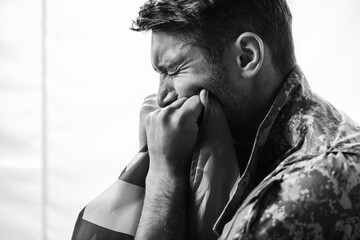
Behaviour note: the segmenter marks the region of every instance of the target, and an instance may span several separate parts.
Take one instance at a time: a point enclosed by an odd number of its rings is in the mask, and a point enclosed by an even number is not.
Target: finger
[[[180,98],[175,101],[171,104],[166,107],[173,109],[177,109],[181,107],[185,102],[188,98],[184,97]]]
[[[155,110],[161,108],[157,105],[156,96],[157,95],[153,94],[148,96],[144,99],[144,101],[140,110],[140,121],[144,121],[143,120],[148,113],[155,111]]]
[[[156,102],[156,98],[157,94],[153,93],[155,94],[151,94],[145,97],[144,101],[149,100],[153,100],[154,98]]]
[[[191,97],[186,101],[185,102],[180,109],[183,113],[185,115],[187,115],[193,117],[194,121],[197,122],[204,108],[200,100],[200,99],[199,95],[195,95]]]
[[[150,114],[157,111],[161,111],[160,110],[159,108],[151,109],[151,112],[149,109],[145,109],[145,111],[144,108],[141,111],[140,115],[139,128],[139,147],[141,148],[145,145],[147,144],[147,140],[146,125],[146,117]]]
[[[140,116],[146,116],[147,114],[156,110],[160,108],[149,104],[145,104],[143,105],[142,106],[140,110]]]
[[[157,104],[156,95],[151,95],[147,97],[146,97],[143,102],[142,107],[142,108],[155,109],[159,108],[159,106]]]
[[[199,98],[200,96],[200,100],[203,106],[205,106],[206,97],[208,92],[206,89],[203,89],[200,91]]]

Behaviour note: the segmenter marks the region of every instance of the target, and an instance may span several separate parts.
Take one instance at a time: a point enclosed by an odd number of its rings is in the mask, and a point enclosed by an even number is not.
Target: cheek
[[[207,90],[210,83],[210,79],[206,76],[204,75],[192,74],[182,74],[174,78],[174,87],[176,92],[179,97],[190,97],[199,93],[201,89],[206,88]]]

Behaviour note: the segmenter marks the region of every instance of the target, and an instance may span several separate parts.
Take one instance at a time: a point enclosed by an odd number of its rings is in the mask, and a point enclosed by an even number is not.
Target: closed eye
[[[165,68],[161,67],[153,67],[154,71],[160,74],[160,75],[164,75],[171,76],[167,71]]]
[[[157,67],[153,66],[154,71],[160,74],[161,75],[173,76],[177,75],[180,71],[180,68],[175,68],[173,67],[169,69],[171,70],[168,70],[164,67],[161,66]]]
[[[174,76],[178,74],[179,72],[179,70],[175,70],[177,71],[169,72],[166,74],[169,76]]]
[[[178,74],[182,69],[182,67],[178,65],[176,66],[174,66],[168,70],[167,74],[169,75],[167,76],[174,76]]]

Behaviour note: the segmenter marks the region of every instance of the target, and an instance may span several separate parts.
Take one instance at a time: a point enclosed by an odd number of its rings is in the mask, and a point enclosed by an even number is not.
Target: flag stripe
[[[140,152],[135,156],[136,162],[133,163],[131,167],[127,167],[125,171],[120,175],[119,180],[125,181],[125,182],[136,185],[140,187],[145,188],[145,181],[149,166],[149,156],[148,152]]]
[[[144,188],[125,182],[121,180],[118,180],[103,193],[87,205],[84,212],[83,219],[92,223],[111,230],[134,236],[136,232],[142,209],[145,191]]]
[[[79,213],[79,214],[74,230],[73,234],[71,239],[74,240],[133,240],[135,236],[133,236],[123,233],[116,232],[106,228],[97,225],[87,221],[83,219],[84,209]]]

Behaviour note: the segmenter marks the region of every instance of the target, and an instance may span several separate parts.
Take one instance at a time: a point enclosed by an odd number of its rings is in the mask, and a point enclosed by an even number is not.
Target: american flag
[[[72,240],[130,240],[134,238],[141,214],[145,191],[145,180],[149,165],[149,156],[145,145],[123,171],[115,182],[106,190],[86,206],[80,212],[73,231]]]

